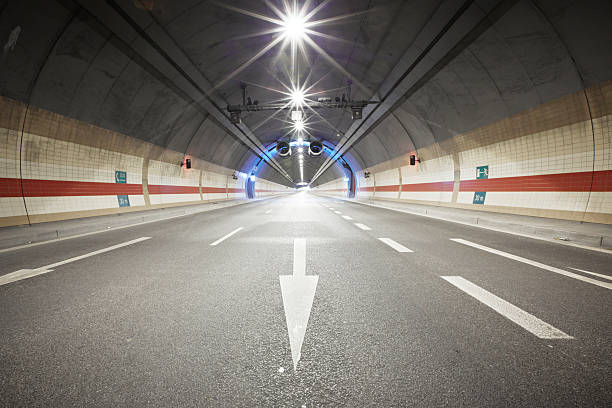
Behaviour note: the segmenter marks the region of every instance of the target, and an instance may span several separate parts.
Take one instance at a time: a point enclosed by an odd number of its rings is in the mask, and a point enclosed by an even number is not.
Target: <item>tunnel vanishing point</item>
[[[611,407],[612,393],[612,0],[0,0],[0,407],[413,407]]]

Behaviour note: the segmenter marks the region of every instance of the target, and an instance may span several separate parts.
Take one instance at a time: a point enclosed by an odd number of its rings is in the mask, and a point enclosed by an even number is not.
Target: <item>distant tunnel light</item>
[[[251,182],[255,182],[256,178],[256,176],[252,174],[251,176],[250,174],[250,178]]]
[[[294,124],[294,129],[297,131],[303,131],[305,127],[304,122],[302,121],[296,121]],[[301,143],[302,143],[303,139],[299,137],[298,142]]]
[[[298,148],[298,153],[303,153],[303,148],[301,147]]]
[[[295,122],[302,121],[303,117],[303,112],[299,110],[293,110],[291,113],[291,119]]]

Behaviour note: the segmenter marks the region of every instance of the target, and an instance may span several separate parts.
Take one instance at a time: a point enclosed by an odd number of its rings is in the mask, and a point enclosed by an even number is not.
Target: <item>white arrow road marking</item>
[[[392,248],[399,252],[413,252],[413,251],[406,247],[389,238],[378,238],[378,239]]]
[[[347,215],[344,215],[341,217],[347,220],[352,220],[352,217],[351,217]]]
[[[363,230],[371,230],[371,228],[366,225],[365,225],[361,223],[354,223],[354,225]]]
[[[279,276],[289,338],[294,370],[297,370],[297,365],[301,356],[301,350],[310,314],[318,281],[318,275],[309,276],[305,275],[306,263],[305,264],[306,246],[305,239],[297,237],[294,241],[294,254],[293,275],[283,275]]]
[[[519,308],[467,280],[460,276],[442,276],[440,277],[494,310],[498,313],[522,327],[538,337],[545,339],[573,339],[573,337]]]
[[[23,269],[1,276],[0,277],[0,286],[13,282],[43,274],[53,271],[52,268],[83,259],[130,245],[150,239],[152,237],[143,237],[136,239],[85,254],[62,261],[61,261],[33,269]]]
[[[209,245],[214,246],[215,246],[238,232],[243,229],[243,227],[239,227],[228,234],[222,237]]]
[[[461,239],[450,239],[453,241],[479,249],[517,261],[562,275],[609,289],[612,289],[612,284],[600,281],[567,271],[535,261],[498,250],[468,241]]]
[[[571,267],[569,268],[571,269],[588,274],[599,277],[604,279],[611,280],[612,280],[612,276],[596,273],[580,269]]]

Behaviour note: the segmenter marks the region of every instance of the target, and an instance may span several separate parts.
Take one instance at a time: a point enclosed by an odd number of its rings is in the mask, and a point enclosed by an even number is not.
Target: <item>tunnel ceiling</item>
[[[316,138],[338,147],[356,169],[368,167],[556,98],[609,79],[612,65],[605,38],[612,38],[605,16],[610,15],[610,1],[547,1],[319,0],[296,2],[314,13],[309,21],[321,21],[294,55],[289,41],[280,40],[276,22],[285,9],[284,1],[120,0],[28,0],[4,2],[0,9],[0,35],[5,45],[0,67],[0,88],[2,95],[82,121],[129,135],[233,169],[248,171],[262,157],[267,162],[259,176],[290,185],[301,180],[296,155],[282,159],[268,150],[281,138],[295,140],[288,112],[243,112],[241,125],[231,123],[225,106],[242,103],[241,83],[247,84],[246,95],[262,104],[274,101],[287,102],[287,90],[296,85],[308,87],[309,98],[346,96],[356,100],[377,100],[382,103],[366,108],[363,121],[352,121],[350,109],[322,109],[315,112],[306,109],[308,132],[303,138]],[[343,175],[341,170],[322,172],[330,163],[326,156],[304,157],[304,180],[319,176],[318,183]],[[576,21],[594,21],[592,25],[574,31]]]

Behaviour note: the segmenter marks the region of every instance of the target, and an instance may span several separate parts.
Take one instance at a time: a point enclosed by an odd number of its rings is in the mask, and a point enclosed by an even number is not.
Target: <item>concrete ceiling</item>
[[[241,102],[240,82],[246,82],[249,97],[263,103],[284,97],[277,91],[290,82],[291,59],[289,49],[276,45],[242,70],[235,72],[274,40],[277,34],[253,35],[278,26],[242,13],[232,7],[276,18],[269,4],[259,0],[214,1],[194,0],[25,0],[0,2],[0,39],[7,44],[18,27],[16,43],[4,51],[0,66],[0,94],[61,114],[138,138],[233,169],[248,171],[263,158],[260,176],[289,185],[300,178],[296,155],[282,159],[268,150],[289,131],[283,113],[269,120],[270,112],[253,112],[243,115],[243,124],[236,126],[229,121],[225,106]],[[313,19],[346,18],[315,28],[326,36],[311,36],[330,59],[307,45],[306,56],[297,57],[301,83],[313,84],[317,96],[341,97],[350,78],[353,99],[380,99],[382,104],[367,109],[364,121],[353,122],[346,110],[320,110],[310,134],[337,148],[356,170],[382,162],[600,82],[612,79],[612,54],[609,50],[611,2],[595,0],[448,1],[420,0],[312,0],[308,8],[322,6]],[[316,184],[344,175],[335,160],[305,155],[304,177],[307,182],[317,175]],[[281,0],[270,0],[270,4],[283,8]]]

